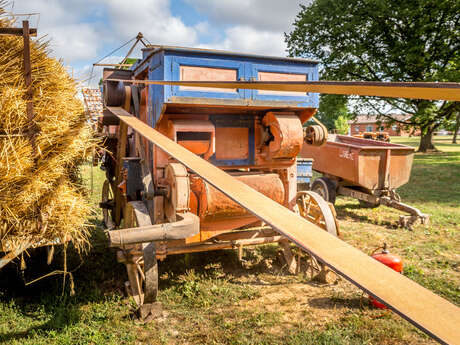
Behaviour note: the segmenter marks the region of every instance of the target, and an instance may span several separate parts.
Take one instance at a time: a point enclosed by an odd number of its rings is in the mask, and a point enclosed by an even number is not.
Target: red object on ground
[[[384,244],[382,252],[371,255],[373,258],[387,266],[400,273],[402,273],[403,269],[403,264],[402,259],[398,256],[394,254],[389,253],[386,247],[386,244]],[[369,296],[370,301],[374,307],[382,309],[388,309],[385,305],[379,302],[371,296]]]

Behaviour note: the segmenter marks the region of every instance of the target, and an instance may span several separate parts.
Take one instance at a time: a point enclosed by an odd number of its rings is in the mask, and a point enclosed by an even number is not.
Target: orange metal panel
[[[337,272],[356,285],[386,304],[397,313],[405,318],[421,329],[441,342],[452,344],[460,344],[460,334],[457,329],[460,322],[460,311],[458,307],[407,278],[373,259],[366,254],[348,244],[301,217],[218,168],[197,156],[118,107],[109,107],[109,110],[140,134],[196,173],[202,178],[246,209],[268,224],[302,248],[320,259]]]
[[[199,212],[200,222],[204,223],[222,219],[229,219],[242,217],[246,217],[251,214],[240,205],[229,198],[224,194],[205,181],[198,177],[191,178],[191,189],[199,197]],[[278,174],[252,174],[248,175],[243,175],[235,176],[235,178],[275,201],[282,204],[285,198],[285,192],[283,184]]]
[[[239,128],[221,127],[217,127],[216,130],[216,148],[215,155],[217,160],[245,159],[247,159],[249,155],[248,140],[249,132],[248,128]]]
[[[214,80],[221,81],[237,81],[237,70],[235,69],[213,68],[209,67],[187,66],[180,66],[180,80],[187,81],[195,80],[198,81],[210,81]],[[196,91],[219,92],[237,92],[236,89],[227,90],[211,88],[200,87],[180,86],[179,90]]]
[[[275,82],[284,81],[307,81],[307,75],[303,74],[275,73],[277,72],[266,72],[258,71],[258,80],[266,82],[267,81],[277,81]],[[262,95],[272,95],[293,96],[305,96],[306,92],[287,92],[277,91],[259,90],[258,93]]]

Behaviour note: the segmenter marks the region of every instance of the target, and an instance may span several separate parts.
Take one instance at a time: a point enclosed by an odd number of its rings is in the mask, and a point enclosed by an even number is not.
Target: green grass
[[[96,208],[94,217],[88,221],[93,225],[91,249],[81,257],[69,248],[69,270],[73,270],[76,295],[69,296],[69,283],[62,291],[62,277],[57,276],[46,278],[30,286],[24,287],[22,275],[18,272],[18,262],[0,271],[0,343],[5,344],[246,344],[381,344],[434,343],[431,339],[392,313],[373,309],[368,306],[367,299],[358,289],[342,280],[335,285],[319,286],[302,276],[289,276],[283,267],[278,247],[274,245],[262,246],[246,251],[244,264],[239,263],[235,251],[223,251],[193,254],[187,258],[182,255],[169,257],[160,264],[160,289],[159,300],[162,306],[161,316],[153,322],[144,325],[135,318],[133,301],[124,295],[125,268],[116,261],[115,249],[106,248],[101,226],[101,212]],[[410,182],[399,190],[404,202],[419,207],[422,211],[431,215],[431,223],[427,226],[417,225],[412,232],[395,226],[400,213],[388,208],[360,209],[356,200],[339,197],[336,205],[343,239],[368,253],[385,241],[390,245],[390,250],[402,256],[405,264],[405,275],[460,306],[459,250],[460,246],[460,145],[449,144],[449,138],[439,137],[434,140],[442,153],[416,154]],[[39,250],[33,253],[24,277],[27,282],[52,270],[62,268],[62,248],[57,250],[55,262],[49,268],[45,262],[46,253]],[[97,206],[104,175],[98,168],[87,165],[83,167],[83,176],[89,187],[92,173],[93,187],[92,201]],[[397,142],[417,147],[418,138],[392,138],[392,142]]]

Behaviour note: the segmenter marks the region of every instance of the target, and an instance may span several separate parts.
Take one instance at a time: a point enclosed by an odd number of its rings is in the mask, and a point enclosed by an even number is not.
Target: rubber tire
[[[312,191],[317,193],[325,200],[330,203],[335,204],[336,198],[336,189],[335,185],[329,178],[325,177],[322,177],[315,179],[312,185],[311,189]]]

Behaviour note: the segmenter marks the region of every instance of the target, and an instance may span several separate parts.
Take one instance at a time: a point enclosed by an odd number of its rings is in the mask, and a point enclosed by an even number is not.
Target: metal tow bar
[[[391,308],[395,312],[440,342],[447,344],[460,344],[460,311],[458,307],[407,278],[373,259],[364,253],[343,241],[333,236],[286,208],[234,178],[222,170],[194,154],[119,107],[107,107],[110,111],[138,133],[176,159],[223,193],[262,220],[271,225],[274,229],[323,262],[351,282]]]

